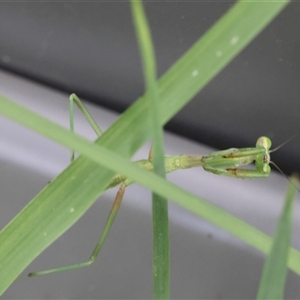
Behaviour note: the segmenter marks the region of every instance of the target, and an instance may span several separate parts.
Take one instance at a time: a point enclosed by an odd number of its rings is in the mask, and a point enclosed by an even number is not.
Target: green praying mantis
[[[185,169],[202,166],[204,170],[215,174],[239,178],[253,178],[268,177],[271,171],[270,165],[270,153],[283,145],[271,150],[271,141],[268,137],[262,136],[257,141],[255,147],[249,148],[240,148],[242,149],[232,148],[226,150],[214,152],[206,156],[196,155],[187,155],[165,156],[165,171],[168,173],[181,169]],[[93,264],[96,260],[117,214],[119,209],[127,186],[133,183],[133,181],[124,176],[116,175],[107,187],[107,189],[120,185],[107,220],[102,233],[95,248],[92,253],[88,261],[81,263],[43,271],[29,273],[28,276],[31,277],[60,272],[81,268]],[[74,103],[76,104],[98,136],[102,134],[101,130],[78,97],[74,93],[69,97],[70,109],[70,130],[74,132]],[[148,158],[133,162],[140,167],[149,171],[153,171],[152,156],[152,151],[150,150]],[[249,165],[255,161],[255,168],[241,168],[241,166]],[[71,163],[74,159],[74,150],[71,153]]]

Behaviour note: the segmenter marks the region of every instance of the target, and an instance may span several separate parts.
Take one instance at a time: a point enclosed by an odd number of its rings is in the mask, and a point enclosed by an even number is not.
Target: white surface
[[[4,296],[6,298],[99,298],[151,298],[151,208],[150,193],[136,184],[127,188],[122,208],[97,262],[94,266],[84,269],[20,281],[11,286]],[[172,298],[231,299],[247,299],[255,297],[264,255],[260,253],[223,231],[175,205],[170,202],[171,238],[171,268]],[[1,229],[43,186],[69,164],[69,151],[49,140],[0,116],[0,181],[1,197],[0,223]],[[223,177],[207,173],[200,168],[172,173],[168,178],[188,190],[206,199],[267,233],[272,235],[282,205],[288,183],[285,178],[273,172],[268,179],[245,180]],[[105,221],[116,190],[109,190],[83,218],[39,257],[25,272],[57,267],[86,260],[89,256]],[[68,96],[4,73],[0,73],[0,93],[68,128]],[[165,134],[166,154],[208,154],[213,150],[171,134]],[[116,120],[117,114],[91,105],[87,105],[99,125],[104,130]],[[290,271],[286,293],[287,298],[300,298],[299,278]],[[76,131],[86,137],[95,138],[93,131],[79,112],[75,120]],[[299,206],[299,198],[296,202],[293,245],[300,250],[300,241],[296,236],[300,229]],[[134,158],[147,158],[149,146],[145,145]]]

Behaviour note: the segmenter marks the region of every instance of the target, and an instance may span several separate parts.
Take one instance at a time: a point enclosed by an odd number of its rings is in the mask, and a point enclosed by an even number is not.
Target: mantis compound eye
[[[256,147],[261,147],[267,150],[271,148],[272,143],[270,139],[267,137],[263,136],[259,138],[256,143]]]

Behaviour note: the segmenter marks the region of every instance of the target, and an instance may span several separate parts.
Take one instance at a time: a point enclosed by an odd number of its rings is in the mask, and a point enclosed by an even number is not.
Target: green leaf
[[[136,32],[142,58],[145,81],[149,97],[148,102],[149,112],[152,119],[153,141],[152,148],[154,172],[165,179],[164,157],[163,128],[159,121],[159,92],[156,81],[156,66],[153,45],[151,38],[150,29],[146,19],[145,13],[141,1],[131,0],[131,5]],[[153,243],[152,266],[153,288],[153,299],[170,299],[170,294],[169,239],[168,204],[166,199],[153,192],[152,197]]]
[[[256,300],[263,299],[267,300],[272,299],[284,299],[284,290],[287,272],[287,268],[286,266],[289,252],[292,229],[292,222],[293,202],[298,184],[298,178],[294,177],[291,180],[287,194],[284,207],[278,225],[274,238],[272,247],[264,265],[263,271],[258,292]]]

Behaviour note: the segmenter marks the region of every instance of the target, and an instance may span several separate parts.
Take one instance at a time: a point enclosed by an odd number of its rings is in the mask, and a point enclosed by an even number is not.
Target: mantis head
[[[261,159],[256,159],[256,166],[258,170],[262,170],[262,172],[269,174],[271,170],[270,166],[268,165],[271,163],[270,156],[270,150],[269,150],[272,144],[271,140],[267,137],[263,136],[259,138],[256,143],[256,148],[262,148],[265,150],[264,153],[259,155],[259,158]]]
[[[259,148],[264,148],[265,150],[265,154],[263,155],[262,162],[260,162],[260,166],[264,169],[265,172],[268,168],[270,170],[269,164],[270,164],[274,165],[279,172],[290,182],[292,182],[290,180],[275,163],[270,160],[270,153],[275,151],[277,150],[294,138],[294,136],[290,138],[275,148],[271,150],[270,150],[272,143],[270,139],[268,137],[262,136],[257,140],[256,147]],[[300,190],[296,187],[299,192],[300,192]]]

